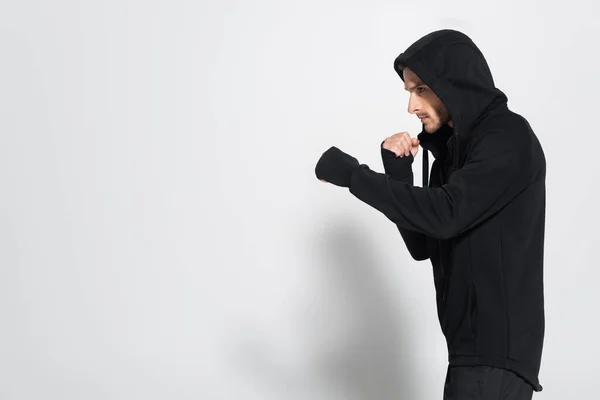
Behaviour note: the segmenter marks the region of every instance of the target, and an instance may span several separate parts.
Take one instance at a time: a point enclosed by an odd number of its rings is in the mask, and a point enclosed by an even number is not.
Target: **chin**
[[[428,124],[424,124],[424,128],[427,133],[434,133],[439,130],[440,127],[439,124],[426,123]]]

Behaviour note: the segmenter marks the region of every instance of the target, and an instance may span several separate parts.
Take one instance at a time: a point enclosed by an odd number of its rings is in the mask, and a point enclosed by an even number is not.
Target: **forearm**
[[[414,177],[412,169],[412,164],[414,160],[412,154],[405,157],[398,157],[392,152],[384,148],[382,142],[381,147],[381,154],[385,172],[392,179],[396,181],[414,185]],[[400,225],[396,224],[398,230],[412,258],[418,261],[425,260],[429,258],[427,247],[427,236],[422,233],[402,228]]]

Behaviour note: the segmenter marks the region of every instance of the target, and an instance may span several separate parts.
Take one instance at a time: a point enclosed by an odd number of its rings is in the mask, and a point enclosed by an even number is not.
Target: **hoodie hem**
[[[505,369],[514,372],[530,384],[533,388],[535,392],[540,392],[544,389],[540,384],[536,374],[531,372],[530,368],[524,364],[517,361],[506,358],[477,355],[454,355],[449,357],[449,366],[469,366],[482,365]]]

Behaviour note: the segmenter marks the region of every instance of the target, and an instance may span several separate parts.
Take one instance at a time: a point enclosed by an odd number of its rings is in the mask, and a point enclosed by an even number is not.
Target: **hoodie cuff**
[[[349,187],[351,182],[352,173],[360,166],[358,160],[334,146],[332,146],[321,156],[315,168],[315,173],[318,179],[321,179],[338,186],[345,187]]]
[[[397,181],[401,181],[413,185],[413,177],[412,164],[414,160],[412,153],[409,154],[409,156],[397,157],[394,152],[384,148],[382,142],[380,146],[381,150],[381,155],[384,167],[385,173],[391,176],[391,178]]]

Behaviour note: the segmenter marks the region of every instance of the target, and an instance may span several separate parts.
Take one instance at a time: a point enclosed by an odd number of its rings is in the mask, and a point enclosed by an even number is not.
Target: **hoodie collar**
[[[429,133],[424,130],[417,136],[421,146],[424,149],[431,152],[436,159],[444,159],[448,152],[449,142],[453,135],[453,129],[447,124],[434,133]]]

